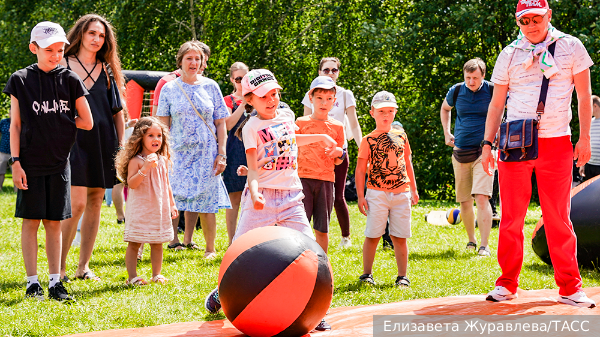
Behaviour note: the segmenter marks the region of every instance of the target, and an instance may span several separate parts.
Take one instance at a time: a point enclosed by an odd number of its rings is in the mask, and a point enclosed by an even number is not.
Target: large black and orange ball
[[[250,336],[302,336],[315,328],[328,311],[333,295],[333,279],[331,267],[325,252],[314,240],[294,229],[276,226],[269,226],[252,230],[236,239],[224,255],[219,272],[219,296],[223,311],[232,324],[240,331]]]

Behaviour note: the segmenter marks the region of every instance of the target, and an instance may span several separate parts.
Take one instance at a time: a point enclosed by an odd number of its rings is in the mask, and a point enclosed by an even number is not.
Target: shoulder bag
[[[536,111],[537,115],[537,119],[526,119],[518,120],[502,123],[500,127],[499,150],[499,159],[505,162],[517,162],[538,159],[538,133],[541,116],[544,112],[549,83],[549,79],[543,76],[542,84],[539,101]],[[549,54],[554,55],[556,41],[548,47]]]
[[[209,130],[211,130],[210,126],[208,124],[205,119],[199,112],[187,94],[182,87],[177,81],[178,80],[174,80],[177,85],[183,93],[184,95],[187,99],[196,113],[202,120],[205,124]],[[218,142],[216,135],[211,131],[210,133],[211,133],[217,142]]]
[[[112,111],[114,115],[124,109],[123,107],[119,90],[118,89],[116,81],[115,81],[112,69],[108,63],[104,63],[108,77],[108,88],[107,86],[108,101]]]

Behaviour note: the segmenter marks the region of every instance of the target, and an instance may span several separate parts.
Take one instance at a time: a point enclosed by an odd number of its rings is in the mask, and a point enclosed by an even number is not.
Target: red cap
[[[549,10],[549,6],[547,0],[518,0],[516,11],[517,19],[526,14],[531,14],[544,15]]]

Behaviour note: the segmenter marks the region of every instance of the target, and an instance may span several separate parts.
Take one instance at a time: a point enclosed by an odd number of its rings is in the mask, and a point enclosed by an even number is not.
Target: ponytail
[[[236,131],[234,135],[243,142],[242,130],[245,125],[251,117],[251,113],[255,110],[252,106],[247,103],[246,102],[245,109],[245,118],[240,125]]]

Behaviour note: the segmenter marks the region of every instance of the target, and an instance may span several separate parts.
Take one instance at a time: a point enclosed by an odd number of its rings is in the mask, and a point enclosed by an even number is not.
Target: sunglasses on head
[[[237,77],[235,78],[234,79],[235,83],[239,83],[237,84],[241,83],[241,82],[243,78],[244,77]]]
[[[335,68],[329,69],[330,68],[326,68],[321,70],[324,74],[329,74],[331,72],[333,74],[335,74],[339,72],[339,69]]]
[[[531,17],[526,17],[518,19],[518,21],[521,25],[525,26],[529,25],[532,20],[534,24],[539,24],[543,22],[543,19],[546,14],[542,15],[539,15]]]

